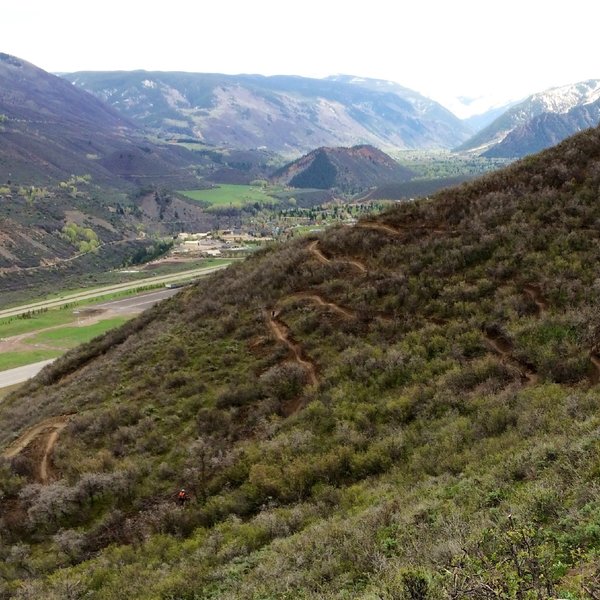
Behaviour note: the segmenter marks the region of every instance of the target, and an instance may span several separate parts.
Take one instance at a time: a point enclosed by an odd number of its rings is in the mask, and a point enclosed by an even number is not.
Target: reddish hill
[[[399,164],[387,154],[370,145],[361,145],[348,148],[342,147],[333,148],[321,147],[281,168],[271,177],[275,183],[283,183],[297,188],[337,189],[349,193],[355,193],[386,183],[408,181],[414,176],[413,172]]]

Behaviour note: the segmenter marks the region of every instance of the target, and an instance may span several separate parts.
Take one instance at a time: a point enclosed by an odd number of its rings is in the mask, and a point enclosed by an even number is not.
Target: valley
[[[4,562],[2,569],[8,592],[24,582],[39,595],[77,588],[95,597],[179,597],[192,594],[214,598],[403,596],[415,585],[428,597],[481,597],[490,587],[506,598],[516,589],[525,599],[532,588],[540,598],[575,597],[596,585],[595,492],[598,417],[597,320],[594,264],[599,260],[597,187],[600,131],[586,132],[543,154],[425,199],[392,204],[378,214],[372,213],[263,248],[192,285],[100,337],[69,352],[0,402],[0,440],[4,450],[2,535],[12,546],[27,542],[28,554],[22,563]],[[184,508],[176,507],[171,495],[184,486],[192,499]],[[513,551],[528,553],[527,563],[513,561]]]
[[[600,139],[597,80],[545,90],[504,108],[461,121],[435,101],[393,82],[341,74],[324,78],[147,71],[81,71],[54,76],[19,58],[0,52],[0,599],[303,600],[592,600],[600,597],[599,443],[600,323],[597,266],[600,259]]]

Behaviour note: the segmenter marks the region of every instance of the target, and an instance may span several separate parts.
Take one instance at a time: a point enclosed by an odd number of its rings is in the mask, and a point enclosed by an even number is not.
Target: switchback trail
[[[311,361],[304,358],[301,347],[290,339],[288,327],[271,314],[270,312],[267,320],[270,331],[272,332],[276,339],[286,345],[293,355],[296,362],[306,369],[310,384],[315,385],[319,382],[316,373],[316,367]]]
[[[514,357],[512,353],[512,347],[511,342],[499,335],[494,335],[487,331],[483,331],[489,346],[497,354],[506,362],[511,364],[519,370],[522,381],[528,384],[534,384],[539,381],[539,377],[531,368]]]
[[[364,221],[356,223],[355,227],[367,229],[371,229],[387,233],[396,236],[400,236],[403,232],[388,225],[382,223],[369,221]]]
[[[13,458],[30,446],[34,447],[33,458],[35,465],[35,478],[39,483],[46,484],[49,482],[51,475],[49,465],[50,457],[55,446],[60,432],[66,427],[72,415],[64,415],[56,417],[52,417],[41,422],[26,431],[6,449],[2,452],[2,456],[6,458]]]
[[[462,233],[460,230],[446,228],[441,226],[433,227],[422,225],[401,226],[395,227],[380,222],[370,221],[360,221],[354,226],[359,228],[372,229],[384,232],[396,236],[400,236],[412,233],[421,232],[440,234],[448,234],[453,235]]]
[[[317,239],[309,244],[308,248],[309,250],[321,264],[328,264],[332,262],[332,260],[326,257],[318,247],[319,243]],[[343,262],[349,264],[353,266],[363,273],[367,273],[367,268],[360,262],[354,259],[340,259],[338,258],[334,260],[337,262]]]
[[[350,309],[344,308],[332,302],[328,302],[318,295],[313,293],[302,292],[301,292],[287,296],[283,301],[284,302],[291,301],[296,299],[301,300],[306,300],[314,303],[322,307],[327,308],[347,319],[352,319],[356,318],[356,314],[352,311]]]
[[[548,310],[548,304],[542,296],[539,288],[533,285],[524,285],[523,290],[528,297],[536,304],[538,316],[544,313]]]
[[[596,353],[592,352],[590,355],[591,366],[592,368],[590,375],[590,381],[592,385],[597,385],[600,381],[600,356]]]

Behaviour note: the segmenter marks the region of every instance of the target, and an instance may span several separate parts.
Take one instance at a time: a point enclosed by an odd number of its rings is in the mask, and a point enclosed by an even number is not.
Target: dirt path
[[[317,240],[310,243],[308,247],[309,250],[321,264],[328,264],[332,262],[331,260],[324,255],[321,251],[318,246],[319,242]],[[367,269],[362,263],[357,260],[353,259],[334,259],[338,262],[343,262],[351,265],[363,273],[367,273]]]
[[[284,301],[290,301],[296,299],[303,300],[307,300],[316,304],[319,306],[329,309],[343,317],[349,319],[356,319],[356,314],[349,309],[344,308],[334,303],[326,301],[320,295],[301,292],[286,297]]]
[[[515,358],[512,353],[512,345],[509,340],[504,338],[499,335],[495,335],[484,331],[484,334],[489,346],[495,353],[499,355],[504,362],[511,364],[519,370],[522,381],[530,385],[534,384],[539,382],[539,376],[531,368]]]
[[[315,385],[319,382],[316,373],[316,367],[311,361],[304,358],[301,347],[290,339],[288,328],[280,321],[270,313],[271,316],[268,317],[268,325],[270,330],[276,338],[278,340],[288,347],[294,357],[295,362],[296,362],[306,369],[310,384]]]
[[[365,221],[361,222],[357,222],[355,226],[359,228],[371,229],[384,232],[396,236],[401,236],[402,232],[388,225],[382,223],[369,221]]]
[[[318,261],[322,264],[329,264],[331,261],[322,253],[318,247],[319,242],[316,240],[309,244],[308,249]]]
[[[591,365],[592,369],[590,375],[590,381],[592,385],[597,385],[600,381],[600,355],[591,352],[590,357]]]
[[[68,323],[52,326],[5,338],[0,338],[0,353],[19,351],[30,351],[34,348],[38,348],[52,350],[58,350],[62,351],[66,350],[65,348],[44,343],[29,344],[25,340],[32,338],[40,333],[55,330],[62,328],[69,327],[84,326],[75,322]]]
[[[539,288],[533,285],[525,285],[523,288],[524,293],[534,302],[537,308],[537,312],[538,316],[544,313],[548,310],[548,304],[542,296]]]
[[[13,458],[31,446],[33,449],[32,455],[35,465],[35,478],[39,483],[46,484],[51,479],[50,458],[60,433],[67,425],[72,415],[63,415],[56,417],[52,417],[41,422],[26,431],[6,449],[2,452],[2,456],[6,458]]]
[[[364,221],[356,223],[355,227],[378,230],[384,232],[397,236],[420,232],[436,234],[449,234],[453,235],[462,233],[460,230],[450,229],[440,226],[433,227],[424,225],[401,225],[394,227],[383,223],[371,221]]]

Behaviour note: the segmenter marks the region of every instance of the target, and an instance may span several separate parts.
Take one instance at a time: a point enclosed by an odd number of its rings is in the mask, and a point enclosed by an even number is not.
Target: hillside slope
[[[600,252],[600,130],[592,130],[504,170],[422,201],[403,203],[378,218],[264,250],[232,268],[186,290],[119,329],[69,353],[0,405],[1,491],[0,588],[4,597],[301,599],[442,598],[595,598],[600,591],[599,530],[600,324],[597,302]],[[176,506],[174,494],[183,485],[192,497],[186,507]]]
[[[414,173],[402,166],[388,155],[372,146],[362,145],[349,148],[319,148],[279,169],[271,178],[272,182],[281,183],[299,188],[338,189],[344,192],[355,193],[385,183],[407,181],[413,177]]]
[[[297,155],[321,146],[349,146],[359,144],[371,144],[384,148],[449,148],[465,140],[471,132],[462,122],[438,104],[400,86],[377,86],[370,80],[349,77],[333,78],[323,80],[289,76],[230,75],[191,73],[134,71],[130,72],[81,72],[63,75],[78,88],[91,92],[131,119],[163,136],[177,138],[190,136],[210,144],[241,149],[264,147],[283,154]]]
[[[0,183],[47,184],[66,180],[72,175],[90,174],[95,182],[116,187],[125,187],[127,182],[148,184],[170,182],[180,185],[190,184],[196,180],[190,167],[194,157],[184,149],[158,146],[148,141],[139,128],[106,104],[78,89],[61,78],[50,74],[21,59],[0,52]]]
[[[586,128],[596,126],[600,120],[600,80],[591,80],[551,89],[533,95],[508,110],[489,125],[459,147],[457,151],[480,153],[484,156],[496,158],[518,158],[545,149]]]

